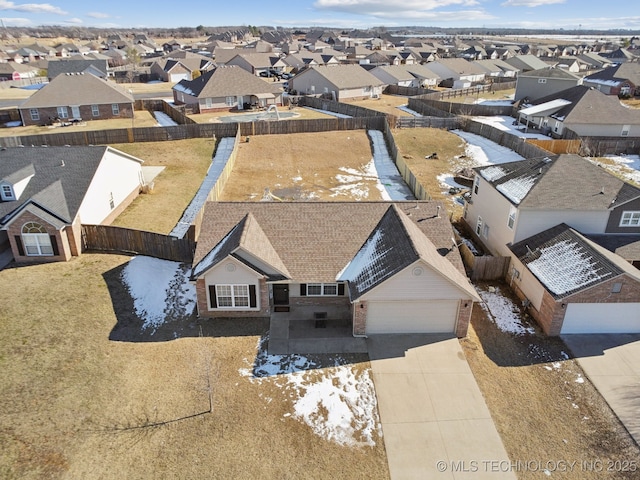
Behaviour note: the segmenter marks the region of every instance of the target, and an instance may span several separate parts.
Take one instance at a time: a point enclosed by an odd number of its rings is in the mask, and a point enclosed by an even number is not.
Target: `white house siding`
[[[210,98],[211,102],[209,106],[206,98],[202,98],[198,100],[199,112],[205,112],[211,110],[228,110],[238,105],[237,96],[234,96],[234,100],[232,105],[228,105],[226,102],[226,97]]]
[[[564,126],[582,136],[615,137],[622,137],[624,124],[575,124],[565,121]],[[624,137],[640,137],[640,114],[639,114],[635,124],[632,124],[631,120],[625,125],[629,125],[628,134]]]
[[[261,304],[259,280],[258,274],[245,265],[241,262],[231,257],[228,257],[207,272],[204,277],[206,294],[207,306],[211,305],[209,295],[209,286],[219,284],[232,284],[236,285],[240,284],[253,285],[256,287],[256,303],[257,307],[252,309],[250,308],[243,309],[256,311],[260,309]]]
[[[518,288],[536,310],[540,311],[542,304],[545,288],[535,276],[521,263],[519,259],[512,255],[510,270],[508,274],[510,279],[510,285],[513,287]],[[514,270],[518,272],[517,275],[514,275]]]
[[[517,232],[513,241],[515,243],[564,222],[565,223],[583,234],[596,234],[605,232],[606,227],[609,215],[609,211],[586,211],[564,210],[547,210],[543,211],[520,209],[518,213],[519,217]]]
[[[483,243],[492,253],[497,255],[508,256],[510,252],[506,245],[513,241],[516,229],[520,220],[517,216],[513,231],[508,226],[508,220],[511,203],[483,178],[479,176],[478,194],[472,194],[472,203],[468,204],[467,211],[465,219],[471,229],[475,232],[478,216],[482,217],[483,223],[483,227],[488,224],[489,228],[489,234],[486,238],[481,231],[480,236]]]
[[[141,162],[123,156],[108,148],[103,158],[95,173],[79,211],[81,221],[85,224],[100,224],[110,215],[113,210],[110,205],[111,194],[115,208],[142,185],[142,175]]]
[[[338,88],[333,84],[317,73],[313,70],[308,70],[294,77],[290,82],[290,87],[300,93],[309,94],[320,94],[324,93],[326,88],[327,92],[335,91],[338,96]]]
[[[362,299],[370,302],[377,301],[404,301],[453,300],[457,301],[468,296],[438,273],[433,271],[431,267],[419,260],[363,295]]]

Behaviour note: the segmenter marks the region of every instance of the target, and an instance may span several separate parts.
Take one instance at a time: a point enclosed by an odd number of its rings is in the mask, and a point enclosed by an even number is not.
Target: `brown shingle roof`
[[[271,94],[275,96],[280,94],[279,88],[270,83],[264,81],[238,66],[220,66],[215,69],[206,73],[191,81],[187,80],[183,80],[173,87],[176,90],[181,91],[200,98],[216,98],[228,96],[246,95],[253,94]]]
[[[75,105],[114,104],[130,103],[134,101],[132,96],[113,83],[90,74],[80,74],[76,75],[59,75],[21,104],[20,108],[40,108]]]
[[[210,202],[206,206],[194,261],[195,266],[237,225],[250,213],[262,230],[293,280],[301,280],[307,282],[335,282],[337,276],[354,257],[371,234],[392,204],[387,202]],[[417,229],[410,235],[415,236],[418,230],[428,237],[435,250],[444,254],[443,260],[450,262],[459,275],[458,279],[464,278],[464,268],[457,249],[450,250],[453,230],[440,202],[430,201],[413,202],[393,202],[397,210],[414,223]],[[443,213],[438,217],[438,205]]]

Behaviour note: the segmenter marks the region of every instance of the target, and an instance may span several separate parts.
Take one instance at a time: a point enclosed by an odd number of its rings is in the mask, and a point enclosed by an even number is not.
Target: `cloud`
[[[87,14],[88,17],[100,19],[104,19],[112,17],[109,14],[100,12],[91,12]]]
[[[327,10],[339,12],[380,17],[386,17],[397,16],[403,18],[409,18],[415,15],[454,5],[458,5],[467,7],[477,5],[480,3],[476,0],[365,0],[318,0],[314,3],[314,7],[321,10]]]
[[[500,5],[502,6],[513,6],[520,7],[518,6],[531,7],[535,7],[556,4],[565,3],[565,0],[508,0]]]
[[[9,10],[32,13],[44,13],[62,15],[66,15],[68,13],[59,8],[47,3],[37,4],[16,4],[10,1],[0,0],[0,10]]]
[[[32,25],[32,21],[30,19],[24,18],[2,18],[3,23],[7,26],[22,27],[28,26]]]
[[[71,18],[66,20],[64,23],[78,25],[78,24],[82,24],[84,23],[82,19],[75,17],[77,18]]]

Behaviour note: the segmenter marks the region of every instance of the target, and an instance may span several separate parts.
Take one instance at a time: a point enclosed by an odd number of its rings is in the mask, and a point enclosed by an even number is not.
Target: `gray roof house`
[[[228,65],[230,66],[220,66],[205,73],[193,80],[182,80],[173,87],[174,100],[176,104],[183,104],[195,106],[199,113],[236,109],[242,110],[247,106],[255,106],[266,107],[272,105],[280,105],[282,101],[282,92],[279,87],[271,83],[267,82],[238,66]]]
[[[20,105],[19,109],[23,125],[43,125],[52,123],[53,119],[58,119],[62,121],[80,120],[123,118],[132,118],[134,110],[133,99],[132,95],[125,91],[116,84],[88,73],[59,75],[39,90],[33,94]]]
[[[509,256],[508,246],[563,222],[585,235],[634,236],[640,241],[640,188],[625,182],[593,163],[577,155],[564,154],[540,158],[535,158],[477,168],[470,198],[465,208],[464,219],[480,241],[494,254]],[[640,249],[627,251],[631,256],[625,259],[630,262],[640,260]]]
[[[381,95],[385,84],[376,77],[358,65],[353,64],[349,65],[321,66],[309,68],[299,73],[289,81],[289,89],[308,95],[318,95],[322,94],[331,95],[336,101],[344,101],[371,98],[377,98]]]
[[[471,62],[462,58],[444,58],[427,64],[428,68],[450,84],[454,88],[462,88],[475,83],[483,82],[486,75],[486,70]]]
[[[547,130],[554,138],[560,138],[567,135],[567,130],[571,130],[581,137],[640,137],[640,110],[627,108],[621,104],[616,96],[606,95],[592,87],[580,86],[575,87],[544,97],[525,105],[518,113],[520,120],[528,125],[533,124],[543,131]]]
[[[9,243],[14,259],[21,263],[48,261],[64,261],[81,254],[81,224],[109,224],[138,195],[143,183],[141,160],[112,148],[103,146],[72,147],[51,147],[7,148],[0,150],[0,245]]]
[[[540,69],[521,73],[518,75],[514,100],[517,101],[524,99],[530,101],[534,101],[538,99],[575,86],[581,84],[581,77],[577,76],[572,73],[560,68],[555,68],[547,66]]]
[[[271,353],[310,353],[323,351],[321,331],[302,345],[291,341],[304,323],[316,322],[316,327],[340,327],[351,340],[363,342],[362,337],[379,333],[403,333],[436,332],[465,336],[473,302],[480,300],[465,275],[460,256],[451,239],[453,231],[446,215],[439,215],[440,202],[210,202],[206,204],[191,280],[196,284],[198,315],[205,317],[252,317],[269,318],[271,323],[269,349]],[[344,234],[344,225],[349,225],[349,234]]]
[[[593,87],[608,95],[636,95],[640,94],[640,64],[636,62],[628,62],[612,66],[590,75],[586,76],[583,81],[584,86]]]
[[[50,81],[59,75],[66,74],[90,73],[100,78],[107,78],[109,73],[108,62],[107,60],[84,59],[67,59],[63,60],[52,60],[48,62],[47,75]]]
[[[529,312],[548,335],[596,333],[640,333],[640,271],[620,257],[601,247],[565,224],[561,223],[510,246],[512,254],[512,267],[509,276],[510,285],[523,300]]]

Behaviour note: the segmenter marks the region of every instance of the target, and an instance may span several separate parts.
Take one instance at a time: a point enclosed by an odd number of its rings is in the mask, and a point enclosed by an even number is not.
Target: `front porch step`
[[[308,338],[270,339],[268,346],[268,353],[274,355],[299,354],[336,354],[367,353],[367,346],[365,338],[348,337],[328,337],[324,338]]]

